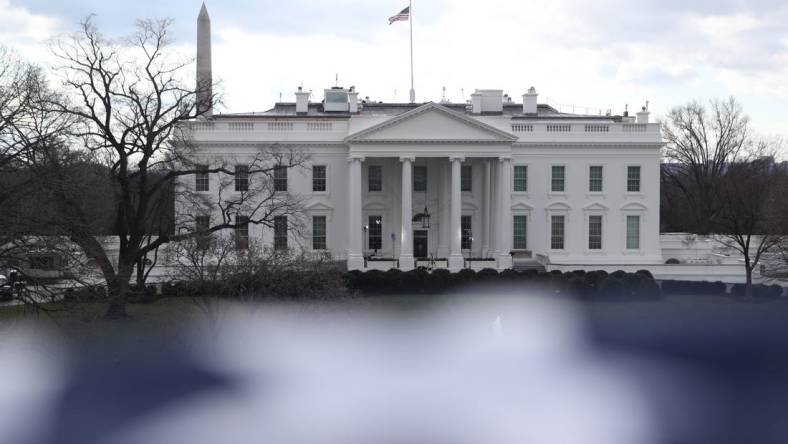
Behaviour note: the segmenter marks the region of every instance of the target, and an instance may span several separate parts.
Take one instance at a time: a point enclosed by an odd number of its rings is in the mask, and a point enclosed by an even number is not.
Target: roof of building
[[[378,116],[395,116],[420,107],[431,102],[413,103],[404,103],[361,101],[359,105],[359,113],[355,114],[347,112],[331,112],[324,111],[322,102],[309,103],[308,113],[296,113],[296,104],[292,102],[277,102],[274,107],[266,111],[258,112],[215,114],[213,118],[235,118],[244,117],[267,118],[317,118],[321,117],[340,118],[349,118],[355,115]],[[523,113],[523,104],[511,103],[504,103],[502,112],[494,113],[483,113],[482,116],[499,115],[519,120],[550,119],[620,121],[621,116],[590,115],[563,113],[546,104],[538,104],[536,115]],[[465,113],[472,115],[469,104],[461,103],[440,103],[440,105],[456,112]]]

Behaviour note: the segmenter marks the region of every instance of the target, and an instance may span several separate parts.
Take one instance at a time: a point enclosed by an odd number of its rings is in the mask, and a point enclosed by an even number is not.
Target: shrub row
[[[521,272],[513,270],[506,270],[500,273],[494,269],[484,269],[477,272],[470,269],[464,269],[456,273],[450,273],[446,270],[436,270],[431,273],[423,268],[405,272],[398,270],[381,271],[371,270],[366,272],[352,271],[344,275],[348,289],[368,295],[393,294],[439,294],[469,283],[499,282],[514,285],[518,288],[572,297],[594,299],[655,299],[661,297],[661,291],[650,272],[643,270],[636,273],[615,272],[610,274],[603,271],[586,272],[578,271],[565,273],[554,271],[548,273],[531,270]]]

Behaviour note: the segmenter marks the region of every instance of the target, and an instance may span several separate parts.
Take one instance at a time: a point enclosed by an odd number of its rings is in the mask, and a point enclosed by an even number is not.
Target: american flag
[[[405,21],[409,20],[410,12],[410,7],[407,7],[404,9],[399,13],[389,18],[389,21],[390,25],[397,21]]]

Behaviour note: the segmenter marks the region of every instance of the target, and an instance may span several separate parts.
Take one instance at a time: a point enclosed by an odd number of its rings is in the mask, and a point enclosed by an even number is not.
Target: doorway
[[[428,230],[414,230],[413,243],[413,247],[414,257],[418,259],[424,258],[428,257]]]

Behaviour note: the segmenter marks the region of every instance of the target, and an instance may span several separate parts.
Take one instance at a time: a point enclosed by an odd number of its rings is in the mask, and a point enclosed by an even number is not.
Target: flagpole
[[[413,45],[413,15],[412,0],[410,0],[409,4],[409,8],[410,40],[410,56],[411,78],[410,101],[411,103],[415,103],[416,99],[415,94],[414,82],[414,78]]]

